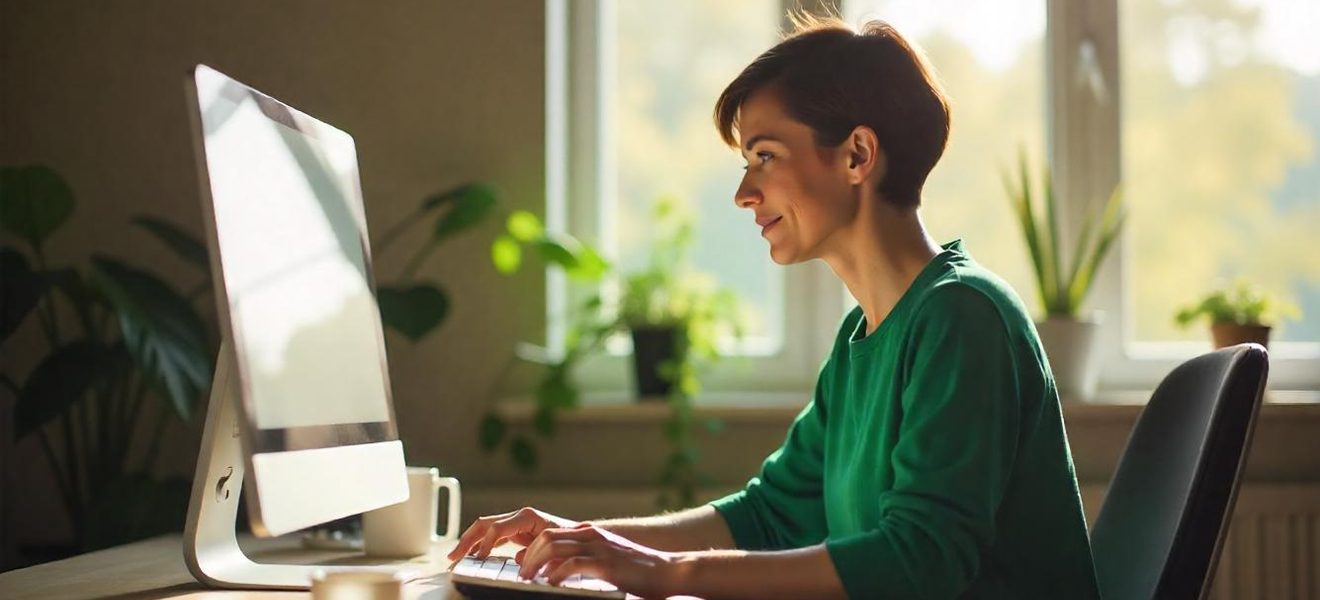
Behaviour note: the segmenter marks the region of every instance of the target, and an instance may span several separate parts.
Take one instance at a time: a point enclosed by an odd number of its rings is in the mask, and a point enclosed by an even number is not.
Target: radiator
[[[1248,484],[1240,490],[1237,503],[1211,587],[1211,600],[1320,600],[1320,485],[1280,485]]]

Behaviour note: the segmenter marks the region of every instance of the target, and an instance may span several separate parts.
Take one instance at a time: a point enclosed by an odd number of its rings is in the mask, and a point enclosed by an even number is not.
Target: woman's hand
[[[448,555],[449,560],[457,560],[468,554],[473,554],[479,558],[485,559],[494,548],[506,542],[512,542],[526,547],[545,530],[555,528],[569,528],[579,526],[578,522],[552,515],[529,507],[503,514],[480,517],[461,535],[455,547]],[[520,558],[524,552],[519,552]]]
[[[664,598],[678,592],[681,563],[679,553],[665,552],[644,546],[587,522],[583,522],[568,528],[544,529],[528,547],[519,553],[520,574],[525,580],[534,577],[544,568],[544,575],[551,585],[557,585],[575,573],[607,580],[624,591],[646,598]]]

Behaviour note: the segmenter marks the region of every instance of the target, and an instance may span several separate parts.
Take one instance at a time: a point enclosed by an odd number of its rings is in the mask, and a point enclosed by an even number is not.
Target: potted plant
[[[172,423],[189,424],[211,382],[219,339],[213,324],[203,320],[196,304],[213,302],[207,247],[187,231],[155,217],[136,215],[132,221],[193,268],[196,282],[183,292],[150,271],[95,252],[86,270],[48,263],[48,244],[75,212],[75,194],[62,176],[47,166],[0,167],[0,229],[6,236],[0,250],[3,298],[0,307],[0,344],[10,343],[18,329],[31,319],[44,336],[45,349],[23,347],[24,352],[44,352],[28,375],[0,374],[0,386],[14,401],[13,441],[38,440],[72,527],[72,542],[57,548],[24,548],[28,559],[52,559],[182,529],[191,487],[189,478],[158,476],[165,427]],[[403,271],[406,280],[440,242],[480,222],[496,201],[487,186],[466,185],[424,199],[420,208],[383,238],[377,253],[411,223],[436,214],[432,235]],[[447,315],[448,296],[434,284],[404,281],[401,285],[379,285],[377,291],[384,325],[415,341],[437,328]]]
[[[674,385],[681,385],[687,380],[680,371],[692,357],[700,361],[718,360],[717,338],[725,334],[740,335],[737,298],[730,290],[716,289],[713,279],[707,274],[694,272],[689,262],[692,228],[691,220],[678,215],[673,201],[656,202],[653,214],[659,233],[652,245],[647,268],[629,275],[623,280],[619,327],[629,331],[633,341],[634,371],[637,397],[642,400],[664,399],[670,395]]]
[[[693,502],[697,486],[706,479],[695,469],[699,456],[693,440],[694,416],[690,400],[700,391],[700,370],[720,358],[718,341],[727,334],[741,337],[737,297],[729,290],[717,289],[711,276],[692,271],[687,257],[692,235],[692,221],[678,214],[675,203],[663,200],[653,207],[656,235],[646,268],[622,277],[606,277],[612,269],[591,247],[565,235],[554,245],[562,249],[541,256],[547,264],[564,268],[573,279],[597,283],[606,293],[592,293],[567,314],[568,329],[563,350],[558,353],[524,343],[515,357],[542,365],[544,372],[534,391],[533,433],[546,439],[554,435],[558,413],[577,407],[579,394],[571,375],[580,360],[602,349],[614,335],[629,333],[633,341],[633,368],[638,399],[667,401],[673,410],[664,430],[672,451],[658,478],[673,494],[662,494],[661,506],[687,506]],[[481,446],[491,452],[507,444],[514,464],[524,470],[534,469],[539,458],[534,443],[525,434],[509,434],[506,422],[494,411],[489,411],[480,426]],[[513,248],[519,242],[540,250],[547,234],[533,215],[520,214],[510,217],[506,248],[496,253],[507,258],[495,260],[500,270],[510,274],[518,269],[521,251]],[[605,297],[618,298],[617,309],[611,311]],[[716,431],[721,424],[707,420],[705,427]]]
[[[1264,293],[1244,280],[1238,279],[1231,288],[1220,287],[1196,302],[1181,307],[1175,315],[1175,323],[1183,329],[1203,317],[1209,322],[1215,349],[1247,342],[1255,342],[1267,348],[1272,324],[1286,315],[1300,319],[1300,313],[1296,306]]]
[[[1091,398],[1094,394],[1097,375],[1096,355],[1097,335],[1103,316],[1099,311],[1084,315],[1080,311],[1101,263],[1120,232],[1126,216],[1121,203],[1121,189],[1117,185],[1098,214],[1093,212],[1085,215],[1076,244],[1069,257],[1065,257],[1060,246],[1056,194],[1047,165],[1043,170],[1042,182],[1043,211],[1037,208],[1031,185],[1025,150],[1019,152],[1019,171],[1015,178],[1007,169],[1002,173],[1007,195],[1023,235],[1032,264],[1043,315],[1035,324],[1061,397],[1065,400]]]

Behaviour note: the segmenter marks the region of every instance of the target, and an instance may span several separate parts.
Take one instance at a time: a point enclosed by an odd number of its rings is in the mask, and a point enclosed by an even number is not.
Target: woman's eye
[[[770,161],[773,157],[772,153],[766,152],[757,152],[756,157],[761,160],[759,164],[764,164]],[[742,169],[747,170],[750,165],[745,165]]]

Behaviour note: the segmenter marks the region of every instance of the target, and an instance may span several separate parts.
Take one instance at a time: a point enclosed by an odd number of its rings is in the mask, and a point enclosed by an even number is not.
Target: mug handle
[[[451,477],[440,477],[434,479],[434,488],[437,492],[442,488],[449,489],[448,510],[448,518],[446,522],[445,531],[438,539],[444,541],[457,539],[460,524],[461,504],[461,487],[458,479]]]

